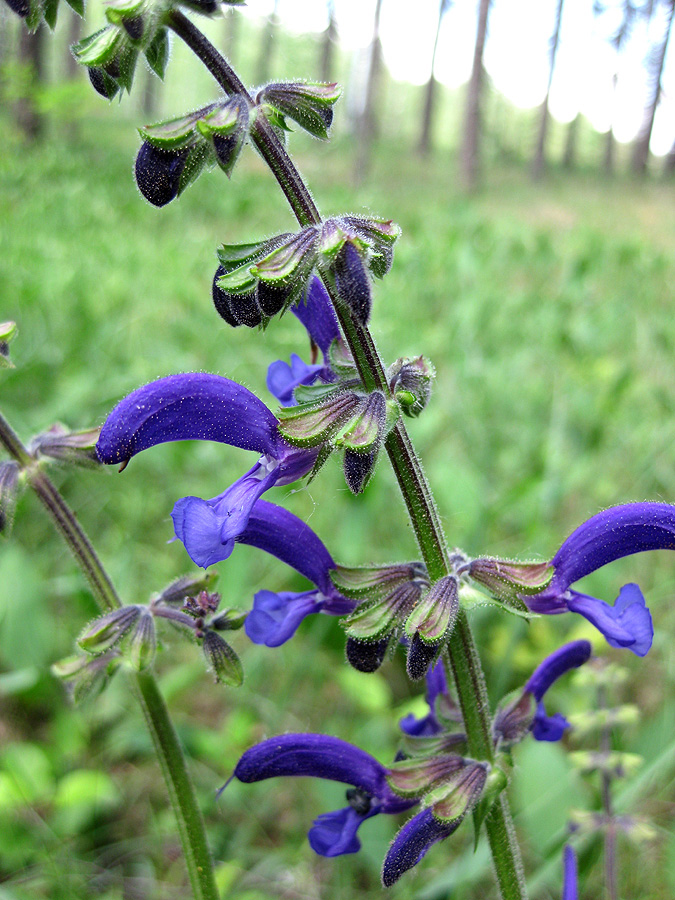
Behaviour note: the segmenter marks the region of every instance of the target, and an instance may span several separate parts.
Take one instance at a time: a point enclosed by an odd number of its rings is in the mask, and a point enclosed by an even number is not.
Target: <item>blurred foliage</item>
[[[371,180],[355,195],[348,187],[352,151],[338,112],[336,141],[325,147],[293,134],[290,143],[324,213],[365,212],[393,217],[404,228],[392,272],[375,293],[373,332],[387,361],[422,352],[435,363],[439,378],[428,410],[411,428],[452,543],[470,552],[547,559],[573,527],[605,505],[639,499],[675,500],[672,284],[675,280],[675,187],[659,183],[604,183],[589,175],[562,176],[532,187],[514,168],[495,169],[483,194],[469,201],[456,189],[453,163],[441,155],[423,165],[397,143],[379,146]],[[263,334],[227,328],[210,307],[217,243],[251,240],[295,227],[283,200],[257,156],[247,153],[229,183],[214,171],[161,212],[142,202],[132,182],[139,119],[96,98],[84,81],[41,147],[24,146],[6,118],[0,118],[1,319],[16,319],[21,333],[11,349],[17,369],[3,373],[2,409],[25,440],[59,420],[73,429],[99,424],[117,400],[142,383],[172,372],[202,370],[228,374],[272,401],[264,387],[267,364],[308,350],[303,330],[290,314]],[[49,673],[49,664],[71,652],[72,640],[96,611],[89,593],[33,496],[19,502],[13,538],[0,552],[0,898],[148,898],[185,897],[185,876],[177,837],[147,733],[122,675],[95,703],[73,711]],[[275,651],[250,645],[242,633],[233,640],[246,668],[246,684],[236,692],[213,685],[195,648],[166,628],[157,665],[161,683],[190,758],[216,861],[222,895],[238,900],[380,896],[378,869],[395,824],[381,816],[362,828],[363,852],[336,861],[314,857],[304,837],[313,817],[344,802],[338,784],[289,781],[230,786],[216,802],[213,797],[246,747],[263,737],[289,730],[321,730],[354,741],[386,762],[394,752],[398,718],[424,705],[410,690],[400,658],[367,677],[345,668],[342,631],[334,620],[320,616],[304,623],[296,639]],[[54,470],[54,476],[98,549],[125,602],[143,602],[191,565],[180,544],[170,543],[172,503],[185,494],[213,497],[251,465],[251,455],[215,443],[166,444],[133,459],[125,473]],[[634,677],[628,699],[641,707],[643,719],[621,748],[643,754],[646,767],[626,787],[626,804],[653,820],[660,837],[643,851],[640,867],[621,844],[621,879],[626,895],[666,900],[675,890],[672,835],[674,628],[672,556],[652,554],[618,562],[588,579],[587,590],[611,601],[625,581],[640,581],[654,613],[657,635],[648,659],[622,658]],[[415,557],[415,545],[389,467],[382,462],[364,497],[349,496],[337,464],[329,464],[312,486],[275,489],[271,497],[308,521],[340,562],[350,565]],[[536,897],[559,895],[563,827],[570,807],[594,807],[598,799],[574,776],[561,746],[525,744],[516,753],[514,801]],[[493,701],[523,681],[541,658],[568,637],[588,637],[602,654],[609,650],[591,627],[571,616],[525,622],[485,609],[472,615],[487,667]],[[493,897],[486,847],[473,854],[469,827],[430,853],[421,866],[388,893],[395,898]],[[256,589],[300,589],[301,579],[248,547],[220,566],[224,604],[247,608]],[[205,74],[187,78],[182,47],[167,84],[173,113],[213,98]],[[583,710],[589,700],[563,683],[551,694],[551,711]],[[597,846],[582,857],[588,897],[601,893]],[[279,74],[311,74],[316,45],[300,40],[295,70]]]

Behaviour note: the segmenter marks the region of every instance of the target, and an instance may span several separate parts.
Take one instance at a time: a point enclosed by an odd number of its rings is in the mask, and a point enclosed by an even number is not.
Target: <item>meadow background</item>
[[[346,211],[388,215],[404,229],[390,275],[374,289],[373,333],[386,360],[422,352],[434,362],[438,376],[431,404],[410,429],[435,493],[450,542],[470,553],[548,559],[573,527],[605,506],[632,500],[675,500],[675,316],[675,183],[662,178],[605,180],[597,175],[592,134],[576,173],[553,167],[545,181],[534,182],[491,141],[482,191],[468,197],[457,186],[455,154],[443,142],[423,164],[415,154],[406,104],[416,104],[415,88],[386,83],[387,111],[366,181],[354,187],[354,146],[338,106],[333,140],[326,146],[294,133],[289,145],[324,215]],[[295,227],[284,200],[256,154],[246,151],[230,183],[214,170],[161,212],[141,200],[131,176],[142,115],[137,97],[108,105],[80,79],[40,91],[38,101],[48,120],[43,141],[29,144],[0,106],[0,319],[16,319],[21,333],[12,348],[16,369],[2,372],[1,409],[25,440],[58,421],[77,429],[99,424],[118,399],[144,382],[175,372],[205,370],[238,379],[264,398],[268,363],[307,350],[304,332],[292,315],[273,322],[265,333],[229,329],[213,312],[210,293],[218,243],[251,240]],[[106,900],[167,900],[186,896],[180,848],[149,738],[122,674],[97,701],[73,710],[48,666],[71,652],[73,639],[97,611],[84,583],[33,495],[22,496],[11,538],[0,546],[0,900],[95,898]],[[356,743],[387,762],[396,744],[398,718],[425,705],[408,685],[401,656],[368,677],[352,671],[344,661],[344,638],[337,620],[319,616],[305,622],[295,640],[276,650],[252,646],[241,632],[233,642],[244,663],[246,683],[237,691],[214,685],[196,648],[165,629],[156,669],[191,762],[215,857],[222,895],[234,899],[380,897],[379,865],[397,824],[381,816],[364,825],[362,853],[332,861],[314,857],[304,836],[314,816],[343,804],[340,785],[290,780],[230,786],[217,802],[214,797],[244,749],[264,737],[290,730],[322,730]],[[618,562],[587,579],[586,590],[611,601],[625,581],[639,581],[653,611],[657,638],[646,660],[610,650],[591,628],[570,616],[524,622],[489,608],[472,613],[494,701],[523,682],[540,659],[566,639],[584,637],[631,671],[622,699],[639,705],[642,723],[616,737],[616,747],[643,755],[642,769],[617,787],[617,809],[649,818],[654,838],[637,848],[619,839],[621,896],[665,900],[675,894],[675,695],[675,580],[672,555],[660,552]],[[192,566],[180,543],[170,543],[172,503],[181,495],[215,496],[251,465],[251,455],[216,444],[166,444],[134,458],[125,472],[53,470],[53,476],[93,540],[125,601],[142,602]],[[383,461],[363,497],[349,495],[335,460],[310,487],[279,488],[270,496],[309,522],[338,561],[351,565],[415,558],[416,549],[393,478]],[[566,756],[573,737],[557,746],[526,742],[515,751],[514,806],[534,897],[560,897],[561,844],[570,810],[599,808],[598,784],[575,774]],[[470,827],[433,850],[420,867],[388,892],[392,900],[493,897],[487,848],[474,852]],[[219,567],[223,604],[248,608],[257,589],[300,589],[303,582],[274,560],[241,546]],[[178,46],[157,116],[175,115],[214,98],[208,79]],[[281,35],[277,75],[312,75],[317,42]],[[586,840],[581,855],[585,897],[600,896],[600,844]],[[582,711],[593,700],[569,679],[551,695],[551,710]],[[244,32],[238,68],[251,80],[254,63]],[[10,65],[3,73],[4,97],[21,89]],[[447,94],[444,116],[458,118],[458,100]]]

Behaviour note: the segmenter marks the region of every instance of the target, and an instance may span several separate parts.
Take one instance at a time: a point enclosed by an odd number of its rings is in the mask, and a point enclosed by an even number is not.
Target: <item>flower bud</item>
[[[405,626],[406,633],[412,638],[408,654],[408,674],[414,680],[423,677],[432,661],[436,658],[453,629],[459,609],[459,599],[457,579],[454,575],[448,575],[438,580],[422,598],[408,617]]]
[[[136,183],[142,195],[152,204],[159,207],[166,205],[178,195],[181,177],[189,154],[188,149],[172,152],[160,150],[145,140],[136,156],[135,169]]]
[[[97,695],[106,685],[119,666],[121,659],[117,651],[113,650],[95,657],[85,655],[69,657],[52,665],[51,670],[56,677],[63,681],[68,692],[73,702],[77,705],[86,699]]]
[[[139,15],[122,19],[122,24],[130,39],[135,42],[140,42],[143,36],[145,29],[145,23],[143,17]]]
[[[361,640],[349,637],[346,643],[346,657],[351,666],[362,673],[370,673],[379,669],[383,662],[391,639],[387,637],[380,640]]]
[[[373,451],[369,453],[362,453],[347,449],[344,454],[343,469],[346,483],[352,493],[358,495],[364,491],[373,473],[377,460],[377,451]]]
[[[216,616],[211,619],[209,626],[217,631],[223,631],[238,630],[242,628],[248,615],[248,611],[244,611],[237,609],[227,609],[222,611]]]
[[[143,671],[152,665],[156,651],[156,631],[154,618],[149,609],[143,608],[131,638],[128,657],[133,668],[138,671]]]
[[[370,282],[366,267],[356,246],[350,241],[346,240],[334,259],[333,270],[336,291],[340,302],[346,306],[355,320],[364,326],[368,322],[372,303]]]
[[[404,414],[412,418],[417,417],[426,406],[430,398],[435,372],[434,368],[422,355],[414,359],[400,358],[393,364],[388,373],[388,378],[391,389]]]
[[[288,116],[309,133],[322,139],[326,139],[333,120],[333,106],[341,96],[341,90],[336,83],[325,84],[304,82],[297,83],[277,83],[269,84],[258,93],[256,100],[258,104],[267,104],[283,116]]]
[[[0,463],[0,533],[8,535],[11,530],[19,491],[20,469],[19,465],[13,460]]]
[[[213,670],[216,682],[223,683],[236,687],[243,683],[243,670],[239,658],[233,649],[215,631],[207,631],[204,636],[203,643],[203,650],[208,663]]]
[[[111,101],[121,89],[118,83],[101,67],[92,66],[87,68],[87,70],[90,82],[99,95]]]
[[[158,604],[171,605],[183,604],[186,598],[194,596],[203,591],[207,590],[214,584],[218,577],[216,571],[212,571],[199,574],[193,574],[181,576],[170,583],[161,593],[155,602]]]
[[[141,606],[127,606],[115,610],[97,619],[86,628],[77,640],[77,644],[86,652],[96,655],[103,653],[121,641],[135,624],[141,613]]]

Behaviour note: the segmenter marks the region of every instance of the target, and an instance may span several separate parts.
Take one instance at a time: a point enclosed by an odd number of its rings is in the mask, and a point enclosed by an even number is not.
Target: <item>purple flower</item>
[[[639,656],[644,656],[651,647],[653,632],[651,616],[638,586],[631,583],[623,587],[614,605],[573,590],[570,586],[580,579],[614,560],[640,552],[658,549],[675,549],[675,505],[645,502],[617,506],[601,512],[584,523],[567,538],[551,561],[555,571],[550,584],[539,594],[521,596],[529,608],[536,613],[553,614],[571,611],[581,614],[603,633],[609,644],[614,647],[626,647]]]
[[[564,848],[563,890],[561,900],[578,900],[577,873],[577,863],[575,851],[568,843]]]
[[[356,832],[363,821],[380,813],[394,814],[407,810],[416,804],[417,800],[405,800],[397,796],[388,785],[386,779],[387,769],[368,753],[340,739],[324,735],[323,734],[288,734],[264,741],[245,752],[237,764],[233,776],[245,783],[255,782],[269,778],[287,776],[309,776],[331,780],[353,786],[345,793],[349,804],[345,808],[318,816],[307,835],[313,850],[320,855],[329,857],[356,852],[361,848]]]
[[[331,302],[325,289],[319,278],[314,276],[311,280],[303,298],[291,306],[291,310],[306,328],[312,343],[322,352],[324,359],[323,364],[306,364],[297,354],[291,354],[291,365],[282,360],[275,361],[268,368],[267,387],[283,406],[293,406],[296,402],[292,394],[298,385],[310,385],[319,379],[328,383],[335,381],[335,375],[330,367],[329,350],[333,341],[340,338],[339,326]]]
[[[307,615],[320,612],[332,615],[345,615],[353,610],[355,603],[341,595],[331,582],[330,571],[337,567],[326,547],[308,525],[290,512],[267,501],[259,500],[253,507],[245,530],[235,539],[271,553],[314,583],[315,588],[301,593],[261,591],[255,595],[253,608],[245,622],[246,633],[253,642],[271,647],[279,646],[292,637],[300,623]]]
[[[571,726],[562,714],[547,716],[543,702],[544,695],[557,680],[568,671],[584,664],[590,657],[592,648],[588,641],[578,640],[567,644],[550,654],[535,670],[518,696],[501,704],[496,713],[493,725],[493,732],[496,743],[515,744],[531,732],[537,741],[558,741],[563,735],[565,730]]]
[[[543,700],[544,695],[556,680],[571,669],[582,666],[590,657],[592,648],[588,641],[580,640],[565,645],[547,657],[536,669],[526,684],[524,690],[532,695],[537,704],[533,722],[530,728],[535,739],[541,741],[558,741],[570,725],[560,713],[550,717],[546,715]]]
[[[274,485],[291,483],[306,474],[315,462],[317,451],[292,449],[279,435],[275,416],[255,395],[239,384],[221,376],[199,373],[168,376],[136,390],[118,404],[104,423],[96,448],[100,462],[126,464],[133,455],[157,444],[178,440],[213,440],[262,453],[262,458],[248,472],[221,494],[209,500],[189,496],[176,502],[172,515],[176,537],[183,542],[193,562],[205,568],[231,555],[236,537],[245,530],[252,507],[263,493]]]
[[[407,871],[416,865],[434,844],[448,837],[458,828],[462,821],[461,817],[450,822],[442,822],[433,816],[431,809],[425,809],[406,822],[396,836],[385,858],[382,871],[382,882],[385,887],[391,886]]]

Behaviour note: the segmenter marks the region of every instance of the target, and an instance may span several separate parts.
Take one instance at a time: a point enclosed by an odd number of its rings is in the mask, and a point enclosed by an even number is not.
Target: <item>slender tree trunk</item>
[[[532,175],[535,180],[542,176],[545,166],[545,149],[550,117],[549,110],[550,94],[559,42],[562,12],[564,0],[558,0],[553,34],[551,41],[549,73],[545,97],[540,110],[539,126],[536,146],[532,169]]]
[[[83,68],[76,60],[71,51],[71,46],[80,40],[82,33],[82,29],[83,19],[73,11],[69,10],[70,14],[70,19],[68,25],[68,37],[66,63],[66,74],[68,79],[73,80],[80,78],[85,73]]]
[[[225,30],[224,39],[224,48],[227,59],[231,61],[235,61],[240,32],[240,14],[236,8],[229,8],[224,15]]]
[[[40,26],[36,32],[31,34],[23,26],[20,31],[19,48],[19,57],[22,64],[26,66],[30,74],[27,80],[26,94],[15,102],[15,117],[17,123],[27,137],[31,140],[37,141],[41,138],[44,128],[44,120],[35,101],[35,92],[45,80],[45,26]]]
[[[449,5],[449,0],[440,0],[438,16],[431,61],[431,70],[429,79],[425,87],[424,98],[424,107],[422,121],[422,127],[417,151],[423,156],[427,156],[431,148],[431,138],[438,84],[435,78],[434,71],[440,32],[443,17]]]
[[[262,85],[269,81],[270,74],[273,70],[273,56],[276,43],[277,32],[279,25],[278,10],[279,0],[275,0],[273,11],[263,27],[260,48],[260,53],[257,65],[257,78],[258,84]]]
[[[581,116],[579,112],[569,124],[567,130],[562,162],[564,168],[571,171],[576,165],[578,133]]]
[[[467,89],[463,136],[460,160],[461,177],[466,189],[472,191],[477,187],[480,163],[481,107],[484,79],[483,59],[490,5],[490,0],[480,0],[479,7],[477,31],[471,77]]]
[[[382,54],[379,33],[381,11],[383,0],[376,0],[372,37],[369,50],[368,71],[365,92],[364,104],[357,122],[357,152],[354,178],[355,184],[360,184],[366,176],[370,167],[370,152],[372,143],[377,133],[378,127],[376,108],[380,85],[382,64]]]
[[[644,121],[634,147],[633,158],[633,169],[635,173],[641,175],[646,173],[650,143],[656,111],[661,94],[661,84],[663,69],[667,51],[673,18],[675,0],[667,0],[667,18],[663,38],[658,48],[654,62],[652,74],[653,79],[652,92],[645,110]]]
[[[665,159],[664,166],[664,171],[666,175],[672,175],[675,171],[675,141]]]
[[[328,0],[327,4],[328,20],[328,25],[322,36],[321,45],[320,67],[321,81],[328,82],[334,81],[334,52],[337,41],[337,26],[334,7],[334,0]]]

